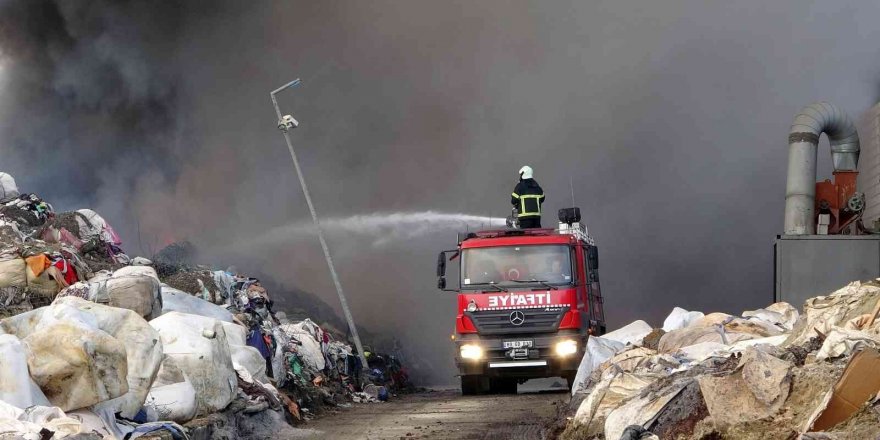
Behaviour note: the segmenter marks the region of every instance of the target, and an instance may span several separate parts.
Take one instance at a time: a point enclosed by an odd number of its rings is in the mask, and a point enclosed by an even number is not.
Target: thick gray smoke
[[[23,189],[43,195],[60,209],[95,207],[119,229],[132,253],[144,253],[185,237],[210,252],[203,259],[267,273],[337,304],[315,239],[258,241],[290,224],[308,224],[310,219],[271,107],[267,92],[298,76],[305,86],[283,93],[280,105],[303,124],[292,133],[320,215],[329,219],[401,211],[462,212],[503,218],[519,166],[530,164],[548,194],[548,213],[570,204],[569,180],[600,249],[607,318],[612,327],[640,317],[657,323],[672,307],[735,312],[772,301],[772,239],[781,232],[787,129],[799,107],[819,99],[832,101],[856,116],[875,103],[880,69],[880,4],[867,0],[807,4],[794,0],[772,2],[638,1],[634,0],[529,2],[479,1],[212,2],[207,6],[193,3],[0,0],[0,169],[14,173]],[[340,228],[328,237],[357,319],[369,328],[396,335],[410,346],[434,382],[452,382],[451,345],[455,299],[434,289],[435,252],[453,246],[455,235],[446,228],[415,237],[384,227],[377,231],[389,241]],[[827,149],[821,150],[826,175],[829,171]]]

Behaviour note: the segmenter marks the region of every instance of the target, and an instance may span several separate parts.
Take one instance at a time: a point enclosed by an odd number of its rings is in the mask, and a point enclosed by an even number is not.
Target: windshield
[[[554,284],[570,284],[572,280],[570,249],[567,245],[531,245],[529,246],[514,246],[475,248],[465,249],[462,253],[462,288],[468,288],[468,286],[485,288],[486,283],[510,287],[523,285],[528,282]]]

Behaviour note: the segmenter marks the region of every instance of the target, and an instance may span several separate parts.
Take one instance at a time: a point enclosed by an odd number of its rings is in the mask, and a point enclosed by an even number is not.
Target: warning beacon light
[[[581,218],[580,209],[577,207],[573,207],[569,208],[563,208],[558,211],[558,216],[559,222],[569,225],[580,222]]]

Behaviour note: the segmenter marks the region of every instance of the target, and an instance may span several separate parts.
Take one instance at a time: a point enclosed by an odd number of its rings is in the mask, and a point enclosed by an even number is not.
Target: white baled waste
[[[246,330],[243,326],[233,323],[221,322],[226,332],[227,340],[230,350],[234,367],[238,370],[239,366],[245,369],[248,373],[248,375],[264,383],[269,382],[266,372],[266,364],[265,360],[257,349],[246,345]]]
[[[20,194],[16,183],[13,177],[9,174],[4,172],[0,172],[0,203],[14,198],[19,197]]]
[[[12,287],[19,288],[25,288],[27,285],[26,264],[24,260],[20,258],[7,258],[9,259],[0,260],[0,288]]]
[[[44,392],[51,403],[66,411],[85,407],[119,397],[128,392],[126,350],[125,346],[122,342],[101,330],[82,322],[71,321],[69,322],[56,322],[41,326],[22,340],[32,353],[28,360],[28,365],[31,376]]]
[[[27,353],[25,348],[17,337],[13,335],[3,334],[0,338],[0,401],[8,403],[19,408],[26,408],[36,405],[47,406],[51,404],[30,376],[27,363]]]
[[[116,242],[118,238],[112,231],[104,218],[92,209],[81,209],[77,211],[80,215],[76,216],[82,239],[91,238],[100,236],[105,242],[112,243]]]
[[[67,292],[74,291],[73,296],[85,297],[90,301],[115,307],[131,310],[148,320],[159,316],[162,310],[158,276],[153,268],[148,266],[126,266],[112,273],[105,271],[98,272],[86,282],[78,282],[65,289],[61,297],[65,297]]]
[[[309,320],[305,320],[294,324],[285,324],[280,327],[288,337],[301,343],[298,349],[301,358],[307,367],[319,371],[323,370],[325,366],[325,360],[321,344],[314,336],[314,323]]]
[[[196,400],[197,392],[190,381],[184,378],[184,381],[167,385],[158,386],[151,389],[144,407],[148,409],[148,413],[155,413],[155,419],[150,421],[169,420],[180,423],[184,423],[191,420],[196,416],[197,410],[197,402]]]
[[[266,362],[260,353],[258,349],[248,346],[230,346],[231,355],[233,363],[233,367],[237,369],[240,367],[245,369],[251,377],[263,383],[268,383],[269,380],[266,374]]]
[[[162,348],[158,335],[143,318],[132,311],[93,303],[76,297],[65,297],[48,306],[0,321],[0,333],[8,333],[20,338],[29,351],[28,366],[30,374],[52,404],[65,411],[95,405],[121,413],[125,417],[133,417],[140,409],[158,369],[162,356]]]
[[[191,295],[171,287],[166,284],[162,284],[161,287],[163,314],[173,312],[178,312],[208,317],[222,321],[232,323],[233,321],[232,315],[227,309],[200,298]]]
[[[106,300],[109,305],[132,310],[148,320],[160,316],[162,311],[159,279],[154,269],[148,266],[126,266],[114,272],[106,282],[106,286],[102,293],[106,294],[106,298],[96,298],[96,302],[102,302]]]
[[[235,396],[237,388],[237,378],[232,364],[232,360],[224,326],[218,320],[203,316],[174,312],[169,312],[151,321],[150,325],[157,330],[161,338],[166,358],[163,362],[162,371],[167,368],[165,364],[170,360],[191,383],[196,392],[197,415],[204,415],[221,410],[227,406]]]

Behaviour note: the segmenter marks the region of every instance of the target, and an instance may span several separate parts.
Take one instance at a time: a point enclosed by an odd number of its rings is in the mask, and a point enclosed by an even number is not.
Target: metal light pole
[[[361,360],[363,369],[367,370],[368,366],[358,332],[356,327],[334,265],[307,186],[289,135],[289,129],[298,127],[298,122],[289,115],[282,116],[278,103],[274,95],[288,88],[297,86],[301,84],[301,79],[296,79],[269,93],[278,118],[278,128],[282,131],[304,195],[314,223],[322,249],[344,313],[350,331],[354,340],[356,350]]]

